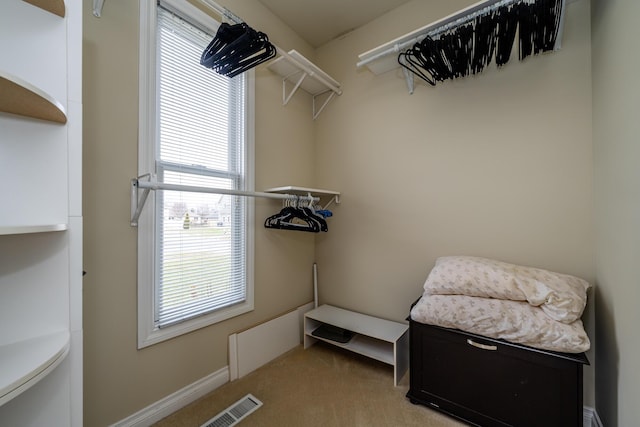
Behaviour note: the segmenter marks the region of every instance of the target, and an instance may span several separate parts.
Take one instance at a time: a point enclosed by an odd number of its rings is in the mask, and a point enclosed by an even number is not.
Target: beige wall
[[[264,218],[280,210],[279,201],[256,200],[255,310],[248,314],[139,351],[136,347],[136,229],[129,226],[129,180],[137,175],[138,77],[138,1],[113,0],[105,2],[102,19],[91,16],[90,1],[84,2],[84,207],[85,218],[84,268],[88,273],[84,280],[84,401],[85,426],[102,426],[117,422],[189,384],[227,365],[227,338],[229,334],[311,301],[313,297],[311,268],[314,258],[314,240],[311,234],[263,229]],[[288,106],[282,107],[281,79],[261,65],[256,74],[256,190],[285,185],[314,185],[313,128],[310,98],[302,93],[296,95]],[[233,1],[231,9],[252,25],[268,33],[272,41],[287,50],[294,48],[311,57],[313,49],[256,2],[248,1]]]
[[[136,347],[136,229],[129,227],[129,181],[137,172],[137,78],[138,2],[106,1],[102,19],[91,17],[90,2],[85,2],[84,31],[84,132],[85,292],[85,425],[100,426],[116,422],[227,364],[227,335],[311,300],[311,262],[318,259],[321,301],[398,321],[406,316],[437,256],[452,254],[488,256],[568,273],[594,281],[591,119],[591,94],[589,4],[585,1],[570,4],[563,51],[485,71],[482,75],[431,87],[421,85],[409,96],[398,72],[377,76],[355,67],[358,54],[470,4],[474,1],[414,1],[357,30],[314,51],[254,0],[228,2],[232,10],[284,48],[300,50],[341,83],[345,93],[331,102],[315,123],[310,118],[310,100],[302,92],[286,107],[281,106],[281,81],[263,66],[256,73],[256,190],[283,185],[306,185],[343,191],[343,201],[330,221],[330,233],[314,236],[262,228],[262,220],[279,208],[276,202],[256,200],[256,310],[249,314],[137,352]],[[592,368],[587,368],[585,402],[593,406]],[[591,336],[593,328],[588,314],[586,327]]]
[[[636,326],[640,323],[640,312],[637,306],[640,296],[638,255],[640,250],[640,170],[638,163],[640,155],[638,110],[640,95],[637,72],[640,62],[637,52],[637,41],[640,35],[635,18],[640,15],[640,2],[634,1],[594,0],[592,17],[593,35],[593,104],[594,124],[596,245],[597,261],[596,329],[598,340],[597,352],[596,396],[598,412],[604,425],[609,427],[637,425],[640,418],[638,399],[640,392],[640,372],[636,366],[640,356],[640,335]]]
[[[357,55],[473,2],[429,1],[416,0],[353,32],[318,49],[316,58],[321,67],[343,85],[344,94],[327,109],[316,125],[317,186],[341,190],[343,202],[332,221],[330,234],[317,239],[321,301],[398,321],[405,318],[437,256],[460,254],[484,256],[576,275],[593,282],[595,275],[593,241],[593,170],[591,125],[590,6],[585,0],[568,5],[563,50],[518,62],[517,57],[500,70],[491,69],[478,76],[444,83],[434,88],[422,84],[409,96],[400,71],[377,76],[364,69],[356,70]],[[592,367],[586,369],[585,403],[593,406]],[[587,330],[593,339],[593,326],[587,321]]]

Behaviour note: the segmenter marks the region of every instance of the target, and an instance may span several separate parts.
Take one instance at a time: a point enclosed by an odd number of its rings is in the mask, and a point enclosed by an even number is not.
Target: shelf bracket
[[[340,195],[334,195],[327,203],[323,208],[325,210],[326,210],[335,202],[336,204],[340,204]]]
[[[93,15],[96,17],[100,18],[101,16],[104,3],[104,0],[93,0]]]
[[[149,194],[151,188],[143,188],[141,194],[139,194],[140,191],[138,183],[141,178],[146,177],[150,179],[150,174],[146,174],[131,180],[131,189],[130,187],[131,195],[131,226],[138,227],[138,221]]]
[[[403,67],[402,69],[405,79],[409,93],[409,94],[413,94],[414,92],[414,75],[410,71]]]
[[[320,94],[314,95],[313,98],[313,119],[315,120],[334,96],[335,92],[331,91],[327,91]],[[328,92],[330,92],[329,96],[326,99],[322,104],[316,112],[316,98]]]
[[[287,105],[300,86],[308,75],[305,71],[299,71],[283,78],[283,105]],[[291,76],[301,73],[300,77],[288,95],[286,93],[286,85]]]

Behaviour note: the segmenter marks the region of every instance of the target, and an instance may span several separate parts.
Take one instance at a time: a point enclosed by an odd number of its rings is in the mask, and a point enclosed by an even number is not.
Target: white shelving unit
[[[0,102],[0,192],[3,202],[0,206],[0,348],[0,425],[43,425],[82,426],[82,204],[81,197],[82,93],[82,5],[79,1],[66,4],[64,0],[0,1]]]
[[[393,366],[394,370],[394,383],[396,387],[408,369],[409,359],[409,346],[408,325],[374,317],[328,305],[322,305],[317,308],[306,313],[304,317],[304,349],[308,348],[319,340],[371,358]],[[352,331],[354,335],[347,344],[319,337],[313,335],[313,331],[325,324]]]
[[[279,52],[282,55],[268,65],[268,69],[283,77],[283,104],[286,105],[299,88],[312,95],[313,101],[313,118],[316,119],[332,98],[336,95],[342,94],[339,83],[302,55],[294,50],[287,52],[289,53]],[[325,100],[318,107],[316,104],[317,100],[326,93]],[[287,95],[287,82],[294,85]]]

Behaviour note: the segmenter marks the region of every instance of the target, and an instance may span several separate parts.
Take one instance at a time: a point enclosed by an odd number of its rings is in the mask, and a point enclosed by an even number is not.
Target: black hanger
[[[562,9],[562,0],[539,0],[532,4],[520,4],[517,10],[519,29],[519,57],[521,61],[532,54],[536,55],[543,52],[549,51],[554,49],[558,33]]]
[[[283,229],[300,231],[319,232],[321,228],[318,222],[314,219],[308,216],[302,209],[291,207],[285,207],[277,214],[271,216],[266,219],[264,224],[265,228]],[[295,219],[301,220],[301,222],[291,222]]]
[[[255,30],[244,23],[230,25],[223,22],[219,28],[214,38],[203,52],[200,63],[218,73],[229,77],[233,77],[274,57],[277,52],[276,48],[270,43],[266,34]]]
[[[436,85],[435,81],[432,76],[415,54],[412,47],[405,52],[401,52],[398,56],[398,62],[401,66],[420,78],[425,81],[432,86]]]
[[[473,56],[471,70],[472,74],[477,74],[483,71],[485,67],[491,64],[494,54],[496,42],[496,20],[494,12],[486,15],[477,17],[474,26],[474,43]]]
[[[215,36],[201,55],[200,64],[212,69],[225,53],[225,49],[228,49],[235,42],[247,35],[249,28],[246,24],[242,23],[233,25],[226,23],[221,23],[217,31]]]
[[[497,26],[496,35],[496,63],[499,67],[509,62],[518,22],[517,12],[515,14],[513,6],[501,6],[496,13]]]
[[[253,32],[251,41],[237,49],[237,51],[223,64],[219,67],[216,71],[229,77],[234,77],[276,56],[277,51],[275,47],[270,43],[266,34],[259,32]]]
[[[328,225],[325,219],[320,215],[316,214],[315,210],[309,207],[305,207],[301,210],[313,221],[314,221],[318,224],[319,228],[320,231],[327,232],[328,230]]]

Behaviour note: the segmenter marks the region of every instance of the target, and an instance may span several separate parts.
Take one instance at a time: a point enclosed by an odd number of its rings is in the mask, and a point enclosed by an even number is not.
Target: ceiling
[[[281,19],[306,41],[314,47],[318,47],[331,40],[363,25],[410,0],[281,0],[259,0],[264,6]]]

